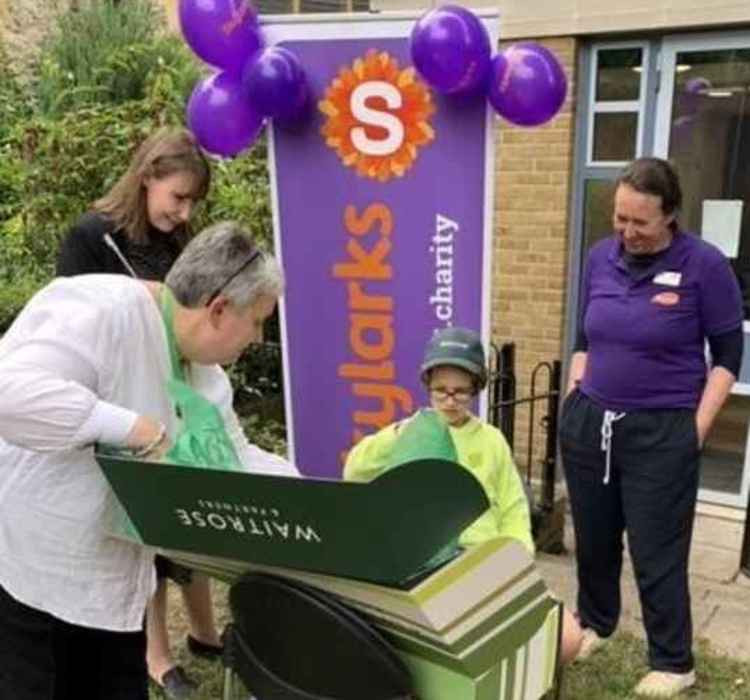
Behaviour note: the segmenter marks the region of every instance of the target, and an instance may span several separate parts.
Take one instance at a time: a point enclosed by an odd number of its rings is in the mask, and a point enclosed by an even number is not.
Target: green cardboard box
[[[178,562],[231,582],[248,570],[267,572],[316,586],[363,613],[386,635],[412,672],[421,700],[536,700],[554,685],[561,607],[549,594],[528,553],[518,542],[498,539],[461,552],[455,546],[457,535],[489,506],[483,491],[473,476],[459,465],[443,460],[418,460],[391,470],[371,482],[359,483],[223,472],[99,455],[98,460],[131,523],[130,536],[165,550]],[[444,564],[430,571],[438,552],[444,552]]]
[[[537,700],[553,687],[557,672],[561,606],[550,594],[527,551],[516,541],[497,539],[469,549],[409,588],[399,589],[360,581],[281,568],[267,567],[180,552],[169,552],[170,557],[185,565],[230,582],[249,570],[281,576],[311,585],[334,595],[369,618],[388,639],[412,672],[418,697],[423,700]]]
[[[489,507],[481,486],[468,471],[448,461],[432,459],[418,460],[388,471],[370,483],[355,483],[332,480],[217,471],[101,454],[96,457],[125,511],[120,523],[113,523],[113,532],[159,548],[201,553],[251,563],[284,567],[403,586],[434,563],[435,553],[444,552],[447,559],[458,553],[456,536]]]

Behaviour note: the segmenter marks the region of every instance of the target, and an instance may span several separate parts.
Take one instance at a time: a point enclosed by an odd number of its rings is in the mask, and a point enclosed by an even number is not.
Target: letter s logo
[[[365,155],[378,156],[385,156],[395,153],[403,144],[405,133],[404,126],[400,119],[391,113],[367,107],[366,101],[372,97],[379,97],[385,100],[387,108],[393,110],[402,107],[402,96],[398,89],[392,84],[384,81],[369,81],[356,87],[351,94],[351,113],[362,124],[380,127],[387,131],[387,136],[383,139],[373,139],[368,136],[364,127],[358,126],[353,128],[351,134],[351,140],[356,149]]]
[[[351,65],[341,67],[326,89],[323,98],[318,103],[318,109],[326,118],[319,131],[326,145],[335,152],[344,166],[353,169],[359,177],[366,177],[384,183],[404,176],[414,165],[420,151],[436,138],[431,122],[435,107],[428,86],[420,80],[413,65],[401,69],[397,60],[386,52],[370,48],[365,56],[355,58]]]

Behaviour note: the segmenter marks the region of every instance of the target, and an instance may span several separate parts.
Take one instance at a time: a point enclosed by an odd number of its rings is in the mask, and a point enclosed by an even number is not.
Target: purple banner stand
[[[491,111],[484,99],[447,99],[432,92],[411,66],[408,39],[417,15],[397,14],[269,18],[264,30],[267,42],[282,45],[298,56],[306,72],[313,97],[308,118],[294,127],[273,126],[269,145],[276,245],[288,282],[282,306],[287,419],[290,456],[305,474],[339,479],[346,452],[360,438],[412,412],[427,400],[417,376],[424,344],[438,327],[468,325],[488,337],[493,154]],[[496,14],[483,15],[494,41],[496,37]]]

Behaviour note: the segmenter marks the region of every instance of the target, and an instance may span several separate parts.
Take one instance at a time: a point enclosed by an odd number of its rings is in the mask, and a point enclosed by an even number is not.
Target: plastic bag
[[[424,459],[436,459],[459,462],[456,448],[447,425],[434,409],[422,409],[399,425],[396,439],[384,460],[384,471],[412,461]],[[432,556],[420,571],[415,572],[415,578],[425,575],[455,557],[461,550],[457,537]]]
[[[454,462],[458,462],[458,455],[447,425],[434,409],[422,409],[399,425],[396,438],[386,459],[385,470],[409,462],[422,459],[440,459]]]
[[[228,471],[243,471],[241,464],[233,444],[226,431],[223,419],[216,406],[185,383],[176,379],[170,379],[167,384],[167,390],[175,405],[182,422],[173,445],[163,457],[163,461],[182,465]]]

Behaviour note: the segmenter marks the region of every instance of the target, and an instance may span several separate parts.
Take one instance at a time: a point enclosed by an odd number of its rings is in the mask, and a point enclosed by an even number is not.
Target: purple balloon
[[[183,35],[187,43],[199,57],[208,63],[239,76],[248,58],[262,46],[262,41],[256,12],[248,0],[179,0],[179,17]]]
[[[711,89],[711,84],[708,79],[701,77],[695,77],[686,81],[685,86],[685,92],[692,94],[698,94]]]
[[[489,81],[488,99],[498,114],[514,124],[522,126],[537,126],[549,120],[558,112],[564,101],[567,90],[567,82],[563,68],[553,53],[541,45],[531,42],[510,45],[493,58]]]
[[[247,98],[260,114],[285,121],[292,121],[301,117],[306,111],[309,99],[308,83],[302,66],[296,55],[282,47],[274,46],[260,50],[248,62],[243,73],[242,82]]]
[[[697,77],[687,80],[678,96],[677,107],[677,111],[682,115],[692,115],[697,112],[706,92],[711,89],[711,83],[706,79],[702,77]]]
[[[193,90],[187,106],[187,122],[198,142],[206,151],[220,156],[231,157],[248,147],[257,139],[263,125],[263,118],[250,104],[243,93],[240,81],[235,77],[226,73],[217,73],[199,82]]]
[[[418,20],[411,33],[410,47],[413,64],[426,82],[438,92],[449,95],[469,95],[479,93],[484,89],[490,65],[491,47],[488,32],[477,16],[465,8],[458,6],[444,5],[429,11]]]

